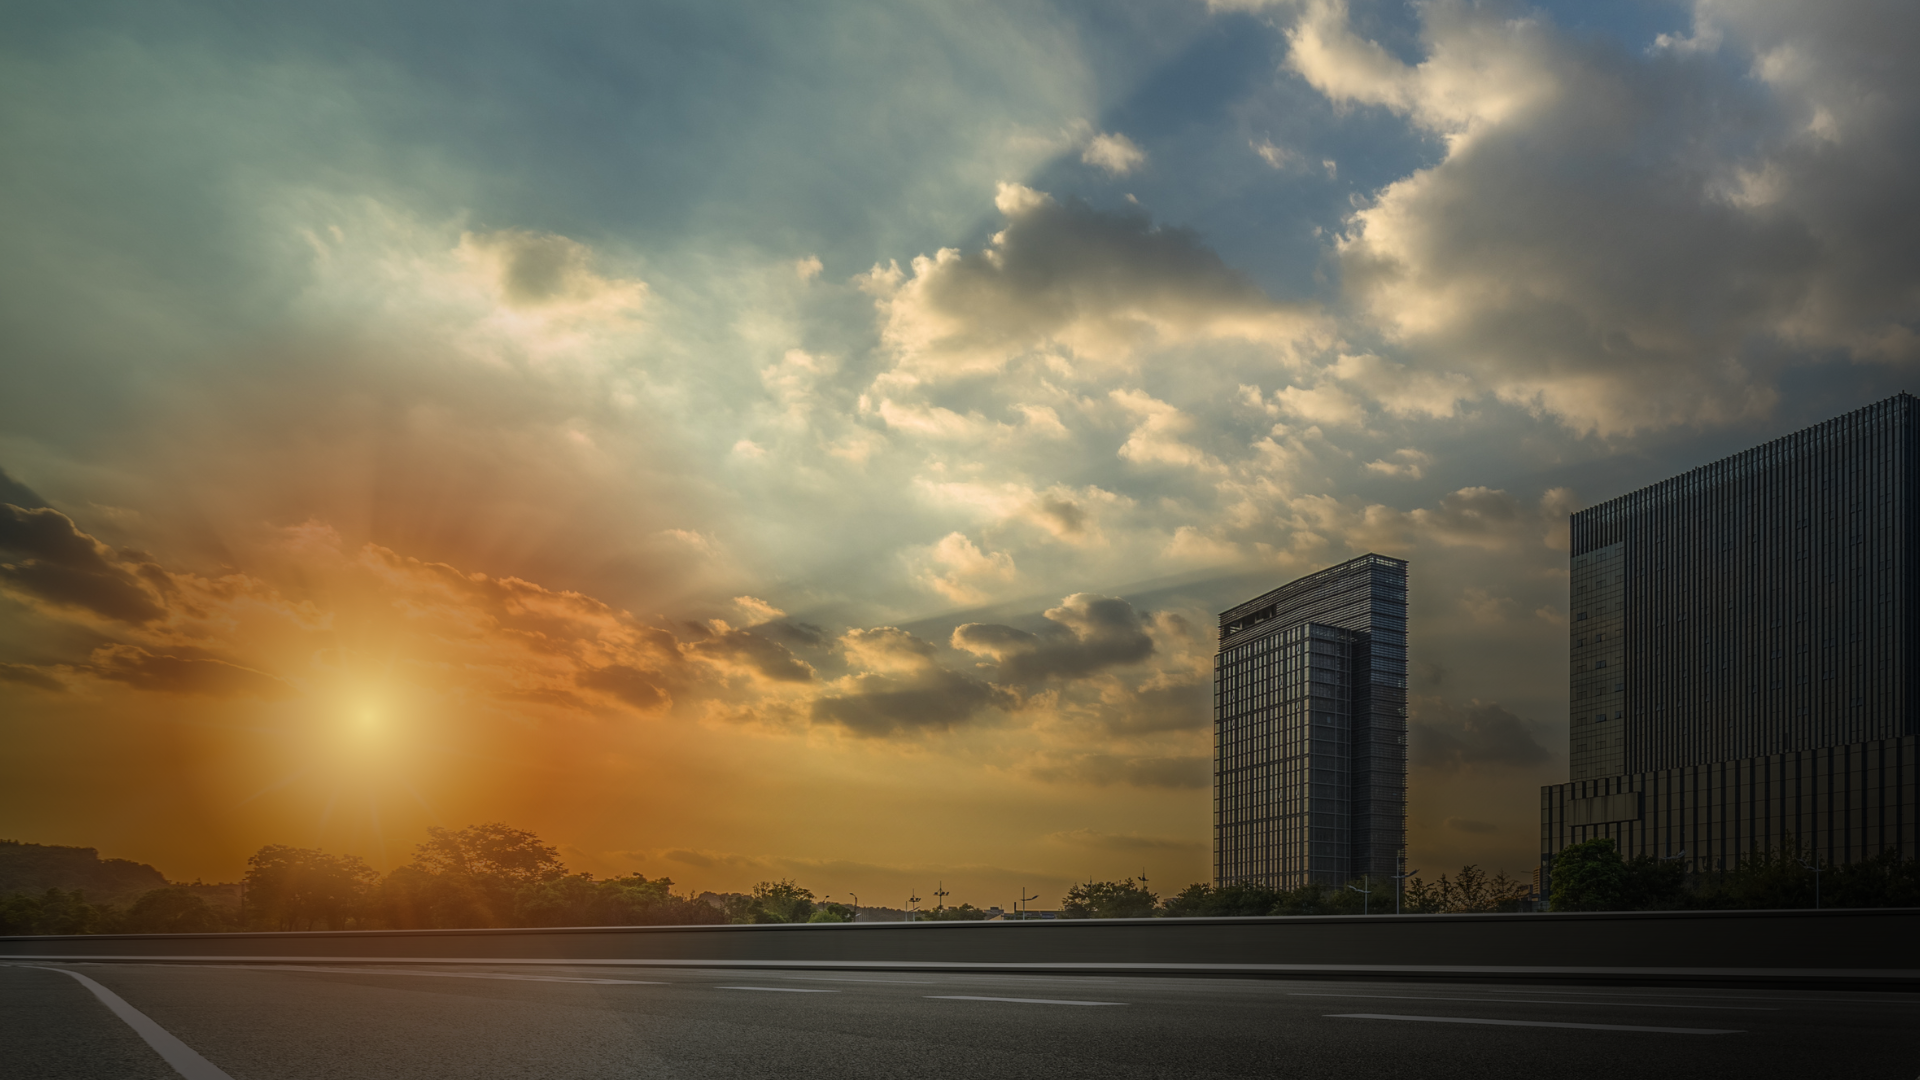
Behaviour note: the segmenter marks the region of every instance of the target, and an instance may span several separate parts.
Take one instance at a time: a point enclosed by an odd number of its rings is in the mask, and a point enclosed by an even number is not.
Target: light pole
[[[1347,889],[1363,894],[1363,915],[1370,914],[1370,888],[1362,888],[1348,884]],[[1363,874],[1363,884],[1370,884],[1369,878]]]
[[[1020,897],[1019,906],[1020,921],[1024,921],[1026,912],[1025,905],[1028,901],[1038,898],[1038,894],[1031,896],[1025,894],[1023,885],[1019,893]]]
[[[857,894],[850,891],[849,894],[853,899],[852,912],[848,922],[853,922],[857,921],[859,904]]]
[[[1396,882],[1396,915],[1402,914],[1401,903],[1404,879],[1417,875],[1420,871],[1417,869],[1394,875]]]

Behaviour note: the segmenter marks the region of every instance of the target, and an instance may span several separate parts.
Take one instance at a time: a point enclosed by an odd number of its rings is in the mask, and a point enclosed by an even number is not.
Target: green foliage
[[[842,923],[854,921],[854,909],[849,905],[827,902],[819,905],[808,921],[812,923]]]
[[[673,883],[669,878],[649,879],[639,874],[597,881],[590,874],[568,875],[524,886],[516,897],[514,926],[583,926],[682,925],[723,922],[721,911],[690,897],[677,897],[671,892]]]
[[[1611,838],[1596,838],[1569,846],[1556,855],[1551,865],[1551,887],[1550,906],[1552,911],[1609,911],[1622,909],[1627,891],[1626,866]]]
[[[0,840],[0,894],[24,893],[39,897],[48,889],[78,890],[106,902],[122,902],[169,883],[155,867],[123,859],[100,859],[97,849]]]
[[[83,891],[50,888],[38,895],[19,893],[0,898],[0,933],[26,935],[70,935],[102,932],[114,913],[110,907],[86,903]]]
[[[1217,887],[1197,882],[1166,901],[1161,914],[1171,917],[1265,916],[1271,914],[1283,903],[1286,893],[1268,886],[1251,883],[1235,883]]]
[[[245,877],[247,913],[252,924],[275,930],[347,929],[350,923],[364,923],[368,903],[379,875],[355,855],[330,855],[316,849],[301,849],[283,845],[267,845],[250,857]]]
[[[1073,886],[1062,901],[1062,917],[1073,919],[1094,918],[1142,918],[1155,916],[1159,898],[1136,879],[1126,879],[1121,881],[1089,882]]]
[[[1528,884],[1508,878],[1502,870],[1490,878],[1476,865],[1468,864],[1451,880],[1444,874],[1431,884],[1416,876],[1406,879],[1401,898],[1401,911],[1408,913],[1479,913],[1520,911],[1526,903],[1532,888]],[[1392,895],[1386,891],[1385,910],[1392,912]]]
[[[124,916],[118,919],[118,929],[130,933],[212,933],[229,929],[228,921],[223,914],[186,886],[174,885],[148,891],[138,898]]]
[[[814,894],[789,880],[777,882],[762,882],[756,885],[743,911],[744,917],[732,921],[756,923],[798,923],[810,921],[816,907]]]
[[[969,904],[964,903],[959,905],[939,908],[919,913],[918,918],[927,921],[984,921],[990,918],[989,912]]]

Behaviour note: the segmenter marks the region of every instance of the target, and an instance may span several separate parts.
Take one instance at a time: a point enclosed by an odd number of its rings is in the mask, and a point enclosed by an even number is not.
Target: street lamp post
[[[1019,906],[1020,921],[1024,921],[1026,912],[1025,904],[1029,901],[1038,898],[1038,894],[1031,896],[1025,894],[1023,885],[1019,892],[1020,897]]]
[[[858,915],[859,903],[857,894],[850,891],[849,894],[853,899],[852,912],[849,922],[856,922]]]
[[[1347,889],[1363,894],[1363,915],[1370,915],[1370,888],[1362,888],[1348,884]],[[1363,884],[1370,885],[1370,881],[1367,876],[1363,875]]]
[[[1396,915],[1402,914],[1401,904],[1404,879],[1417,875],[1420,871],[1417,869],[1394,875],[1396,882],[1395,898],[1396,904]]]

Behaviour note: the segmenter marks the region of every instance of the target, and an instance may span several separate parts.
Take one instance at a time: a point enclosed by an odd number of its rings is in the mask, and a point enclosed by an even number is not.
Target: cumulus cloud
[[[58,606],[81,609],[111,620],[137,624],[151,622],[163,617],[164,609],[156,588],[157,568],[146,562],[123,557],[81,530],[65,515],[50,508],[29,509],[0,504],[0,559],[0,585],[17,595]]]
[[[1113,667],[1140,663],[1153,655],[1156,647],[1139,612],[1123,599],[1082,593],[1070,595],[1043,615],[1047,628],[1038,634],[1001,624],[966,623],[953,630],[951,641],[954,648],[994,660],[1002,680],[1027,683],[1060,678],[1078,678]]]
[[[1225,339],[1259,342],[1283,349],[1317,332],[1317,318],[1310,310],[1277,304],[1185,229],[1155,225],[1143,212],[1103,212],[1073,199],[1063,202],[1018,184],[1002,184],[996,204],[1009,220],[987,248],[969,253],[949,248],[913,260],[910,275],[896,265],[878,266],[861,280],[882,313],[884,339],[905,370],[926,378],[996,370],[1018,355],[1051,348],[1078,361],[1119,364],[1147,345]]]
[[[1082,152],[1081,160],[1117,176],[1129,174],[1146,163],[1147,154],[1123,133],[1096,133]]]
[[[1409,764],[1415,768],[1445,773],[1488,767],[1536,765],[1550,760],[1551,753],[1538,741],[1544,725],[1523,719],[1494,702],[1472,701],[1464,706],[1435,697],[1416,696],[1409,721]]]
[[[999,551],[982,551],[971,539],[956,531],[949,534],[929,549],[920,559],[930,566],[921,572],[920,579],[927,587],[956,603],[977,604],[987,599],[991,591],[1014,580],[1018,572],[1010,555]]]
[[[1613,434],[1686,422],[1721,422],[1771,409],[1777,394],[1759,338],[1799,348],[1848,350],[1861,359],[1905,361],[1920,355],[1910,316],[1920,305],[1920,229],[1904,209],[1920,90],[1898,73],[1920,14],[1861,5],[1816,13],[1760,4],[1701,4],[1692,36],[1637,56],[1562,32],[1543,17],[1450,1],[1420,8],[1423,56],[1410,65],[1357,33],[1339,0],[1311,0],[1288,27],[1288,66],[1335,103],[1386,108],[1445,141],[1444,159],[1385,186],[1353,215],[1336,249],[1349,296],[1419,369],[1458,380],[1416,392],[1437,404],[1482,393],[1553,414],[1576,430]]]
[[[1010,711],[1019,708],[1019,698],[1011,691],[952,670],[938,663],[934,645],[896,627],[849,631],[840,640],[849,662],[869,669],[833,682],[829,692],[815,699],[810,709],[815,723],[837,724],[855,735],[872,737],[945,731],[971,723],[989,710]]]

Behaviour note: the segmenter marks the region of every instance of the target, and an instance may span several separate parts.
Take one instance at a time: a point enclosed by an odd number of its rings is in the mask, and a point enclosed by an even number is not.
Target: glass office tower
[[[1405,830],[1407,623],[1407,563],[1372,553],[1313,574],[1225,611],[1220,617],[1220,644],[1215,667],[1215,884],[1248,882],[1290,889],[1312,882],[1336,886],[1359,877],[1388,878],[1402,870]]]
[[[1570,783],[1542,790],[1542,863],[1571,843],[1598,836],[1614,837],[1623,853],[1681,857],[1695,870],[1724,866],[1750,851],[1796,842],[1826,860],[1849,861],[1891,848],[1914,855],[1915,751],[1920,727],[1920,400],[1904,394],[1572,515]]]

